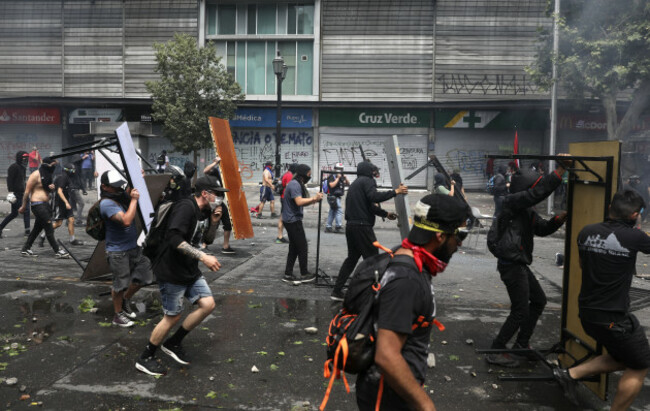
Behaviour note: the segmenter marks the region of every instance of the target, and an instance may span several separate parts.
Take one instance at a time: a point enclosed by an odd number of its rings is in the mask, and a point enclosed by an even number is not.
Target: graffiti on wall
[[[443,94],[452,94],[513,95],[540,94],[542,93],[538,86],[525,75],[507,74],[497,74],[473,75],[449,73],[445,73],[437,77],[436,81],[440,85]]]

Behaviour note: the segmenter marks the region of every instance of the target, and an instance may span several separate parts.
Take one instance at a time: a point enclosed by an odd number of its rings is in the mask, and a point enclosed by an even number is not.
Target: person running
[[[581,230],[577,238],[582,276],[581,288],[578,300],[580,321],[586,334],[593,338],[599,346],[606,348],[607,352],[569,369],[554,368],[554,375],[571,401],[577,406],[576,386],[579,379],[598,374],[619,371],[623,371],[611,407],[613,411],[626,410],[630,407],[642,388],[650,365],[650,347],[646,333],[636,317],[630,311],[630,289],[635,270],[638,251],[650,255],[650,236],[634,227],[636,221],[647,205],[641,195],[631,189],[614,194],[609,210],[609,216],[604,222],[588,225]]]
[[[60,248],[55,239],[52,224],[52,209],[50,205],[50,193],[54,192],[55,188],[53,181],[53,174],[57,161],[49,157],[45,157],[40,167],[32,173],[27,181],[25,191],[22,200],[22,204],[18,211],[21,213],[25,212],[29,204],[31,204],[31,210],[35,218],[34,226],[21,250],[21,255],[27,257],[37,257],[31,248],[34,242],[42,230],[44,230],[48,241],[54,252],[56,258],[70,258],[69,254],[64,250]]]
[[[202,220],[209,219],[209,227],[203,237],[206,242],[211,243],[215,237],[217,224],[222,217],[222,210],[217,201],[218,194],[225,191],[213,176],[204,176],[196,180],[194,197],[176,202],[171,212],[167,226],[166,245],[154,263],[154,270],[162,298],[163,318],[154,328],[145,348],[135,364],[136,369],[150,375],[157,376],[166,374],[166,368],[159,363],[155,356],[158,348],[179,364],[186,365],[191,363],[181,344],[184,338],[214,310],[215,302],[211,291],[199,267],[199,261],[212,271],[218,271],[221,265],[215,256],[209,255],[191,246],[192,237]],[[197,308],[189,314],[172,336],[166,338],[170,330],[180,321],[183,308],[183,296],[192,305],[196,304]]]
[[[7,190],[14,195],[15,201],[11,203],[11,210],[10,214],[6,216],[0,224],[0,238],[2,238],[2,232],[8,223],[18,216],[23,197],[25,192],[26,180],[26,169],[28,161],[28,153],[24,151],[17,151],[14,164],[10,165],[7,171]],[[25,235],[29,235],[30,231],[30,221],[29,204],[24,211],[24,221]]]
[[[270,203],[271,214],[271,218],[277,217],[277,214],[275,212],[274,199],[273,190],[274,192],[273,178],[274,180],[273,169],[273,161],[266,161],[262,177],[262,184],[260,188],[260,204],[252,210],[256,210],[256,217],[261,220],[264,206],[267,201]]]
[[[76,173],[76,169],[73,163],[68,163],[63,169],[63,173],[55,178],[54,182],[56,189],[56,193],[54,197],[54,218],[53,229],[55,230],[63,224],[63,220],[67,220],[68,226],[68,232],[70,237],[69,244],[76,246],[84,245],[83,241],[79,240],[75,238],[75,220],[72,202],[72,181]],[[42,233],[39,242],[40,247],[44,247],[45,235],[46,234]]]
[[[230,239],[232,231],[232,224],[227,204],[224,202],[221,206],[222,210],[222,215],[220,219],[217,223],[217,228],[220,222],[223,226],[224,233],[223,238],[223,242],[221,250],[221,254],[235,254],[236,251],[230,246]],[[210,175],[215,177],[219,187],[224,188],[223,182],[219,167],[221,159],[218,155],[213,162],[204,168],[204,175]]]

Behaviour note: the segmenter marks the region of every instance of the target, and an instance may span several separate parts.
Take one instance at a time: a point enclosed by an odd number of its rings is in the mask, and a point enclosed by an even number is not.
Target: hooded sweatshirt
[[[24,151],[20,151],[16,153],[15,162],[8,168],[7,183],[7,188],[9,192],[18,193],[24,193],[25,189],[26,181],[26,162],[23,161],[23,158],[27,159],[28,153]]]
[[[376,182],[372,174],[373,166],[370,162],[363,161],[357,165],[357,178],[350,186],[346,199],[345,217],[348,225],[363,225],[374,226],[375,220],[375,216],[386,217],[388,213],[379,207],[378,203],[388,200],[396,196],[395,190],[391,190],[382,192],[377,191]]]

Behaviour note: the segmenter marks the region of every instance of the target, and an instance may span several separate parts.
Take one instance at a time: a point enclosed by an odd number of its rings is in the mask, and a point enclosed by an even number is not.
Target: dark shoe
[[[184,365],[188,365],[190,362],[186,354],[183,349],[181,345],[173,346],[167,346],[163,343],[160,347],[162,351],[168,355],[173,359],[180,364]]]
[[[84,242],[77,239],[70,241],[69,243],[74,246],[80,246],[84,245]]]
[[[336,233],[344,233],[344,231],[343,227],[336,227],[335,230]]]
[[[309,273],[301,275],[300,282],[303,283],[307,283],[314,282],[316,279],[316,275],[314,274]]]
[[[25,257],[37,257],[38,255],[34,253],[31,249],[26,249],[28,250],[23,250],[21,251],[21,255]]]
[[[155,357],[151,356],[152,357],[144,358],[145,359],[140,358],[137,360],[135,365],[136,369],[140,371],[149,375],[156,376],[161,376],[166,374],[166,369],[157,361]]]
[[[0,238],[3,238],[2,231],[1,229],[0,232]]]
[[[82,193],[83,195],[87,195],[89,193],[87,191],[83,191]]]
[[[330,299],[334,301],[343,301],[344,299],[344,293],[341,291],[333,290],[330,296]]]
[[[257,219],[262,219],[264,218],[261,213],[257,213],[256,216]]]
[[[37,244],[40,248],[44,247],[45,237],[39,237]]]
[[[221,251],[222,254],[235,254],[235,250],[230,247],[226,248],[222,248]]]
[[[60,259],[69,259],[70,257],[69,253],[62,249],[60,249],[56,252],[55,253],[55,258]]]
[[[526,349],[531,351],[525,352],[517,353],[510,353],[510,356],[514,359],[520,361],[537,361],[541,358],[535,354],[532,350],[533,350],[530,345],[524,346],[516,342],[515,342],[511,348],[514,349]]]
[[[120,327],[125,328],[131,327],[135,324],[126,316],[125,312],[115,313],[113,320],[112,319],[112,324]]]
[[[275,243],[278,244],[285,244],[289,242],[288,240],[283,237],[281,238],[276,238]]]
[[[28,235],[32,232],[31,231],[30,229],[26,229],[24,233],[25,236],[30,236]]]
[[[271,218],[275,218],[278,217],[278,214],[273,212],[272,214],[271,212]]]
[[[556,380],[559,383],[565,394],[565,395],[570,402],[577,406],[578,404],[578,399],[576,391],[577,389],[577,381],[571,377],[567,369],[563,369],[558,367],[553,369],[553,375]]]
[[[294,285],[300,285],[301,283],[300,279],[295,277],[292,275],[285,275],[282,279],[283,282]]]
[[[510,368],[515,368],[520,365],[519,361],[512,358],[509,354],[505,353],[501,353],[499,354],[488,354],[486,357],[486,361],[491,364],[505,367]]]
[[[325,227],[325,232],[330,233],[334,232],[332,231],[334,230],[330,227]]]
[[[127,317],[131,319],[135,319],[137,315],[136,314],[132,309],[131,307],[130,300],[126,299],[123,299],[122,306],[122,311]]]

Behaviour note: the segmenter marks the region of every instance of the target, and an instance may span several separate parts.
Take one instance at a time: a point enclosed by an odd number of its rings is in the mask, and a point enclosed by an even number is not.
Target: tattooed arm
[[[221,265],[218,261],[216,257],[207,254],[193,247],[185,241],[183,241],[177,246],[177,250],[182,254],[202,262],[204,265],[212,271],[218,271]]]

